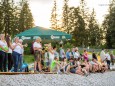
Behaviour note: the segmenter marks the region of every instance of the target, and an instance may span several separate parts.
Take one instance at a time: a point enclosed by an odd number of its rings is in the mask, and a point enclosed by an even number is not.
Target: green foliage
[[[28,5],[29,5],[26,1],[22,3],[24,4],[20,6],[19,5],[14,3],[14,0],[1,0],[0,3],[1,1],[0,6],[0,32],[11,35],[13,37],[18,33],[24,30],[26,29],[24,28],[28,29],[34,26],[33,22],[33,18],[30,10]],[[25,17],[26,15],[26,19]]]
[[[63,12],[62,17],[62,26],[63,30],[69,34],[71,30],[69,27],[69,13],[70,9],[69,11],[68,1],[70,0],[64,0]]]
[[[70,50],[73,46],[71,43],[67,42],[64,46],[65,49],[70,48]]]
[[[103,23],[103,28],[105,29],[106,33],[106,40],[107,48],[115,48],[115,0],[114,0],[110,3],[109,10],[109,14],[107,14]]]
[[[24,55],[24,62],[29,64],[34,62],[34,56],[29,54],[30,55]]]
[[[51,21],[51,28],[57,30],[59,30],[58,26],[58,22],[57,17],[58,16],[57,13],[57,5],[56,0],[54,0],[54,5],[52,9],[51,18],[50,23]]]
[[[24,2],[23,0],[21,3],[22,9],[20,10],[19,19],[19,31],[22,32],[25,30],[26,30],[33,27],[34,25],[33,20],[34,22],[33,17],[31,11],[29,8],[29,5],[27,1]]]
[[[89,22],[89,26],[88,24],[89,28],[88,31],[89,29],[88,34],[89,34],[88,37],[89,41],[88,39],[89,43],[89,46],[98,46],[102,43],[101,42],[103,36],[101,27],[100,29],[99,26],[95,18],[96,17],[94,9],[93,9],[92,13],[90,15]]]

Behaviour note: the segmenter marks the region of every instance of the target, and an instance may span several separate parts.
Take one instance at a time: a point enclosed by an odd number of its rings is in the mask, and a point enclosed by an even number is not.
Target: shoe
[[[36,70],[34,70],[34,73],[38,73],[38,71]]]

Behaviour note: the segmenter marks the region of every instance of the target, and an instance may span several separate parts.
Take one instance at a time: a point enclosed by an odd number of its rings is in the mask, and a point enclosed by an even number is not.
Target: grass
[[[34,56],[30,54],[31,55],[24,55],[24,62],[29,64],[34,62]],[[114,56],[115,54],[115,50],[113,50]],[[81,52],[82,54],[82,51]]]
[[[34,62],[34,56],[32,55],[24,55],[24,62],[29,64]]]

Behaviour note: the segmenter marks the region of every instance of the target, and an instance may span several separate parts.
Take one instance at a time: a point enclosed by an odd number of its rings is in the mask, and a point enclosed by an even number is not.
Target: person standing
[[[114,65],[114,62],[115,58],[112,50],[110,54],[111,60],[112,65]]]
[[[79,57],[80,59],[80,53],[78,52],[78,48],[75,49],[74,58],[78,59]]]
[[[24,46],[26,47],[27,46],[22,44],[23,42],[23,40],[21,39],[19,39],[19,42],[23,47],[21,47],[21,53],[19,61],[19,64],[20,72],[22,72],[23,58],[24,52]]]
[[[53,46],[54,56],[55,58],[56,56],[59,60],[59,53],[57,51],[57,47],[55,46]]]
[[[11,71],[13,64],[12,49],[11,46],[11,39],[9,35],[6,36],[6,41],[9,49],[8,52],[8,72],[12,72]]]
[[[106,54],[105,54],[107,65],[108,65],[108,69],[110,69],[111,58],[109,53],[108,50]]]
[[[51,64],[54,59],[55,55],[54,56],[54,51],[51,45],[50,44],[48,48],[49,58],[49,64],[51,67]]]
[[[34,65],[34,72],[37,72],[37,64],[38,66],[39,72],[42,72],[41,64],[42,50],[41,39],[42,38],[38,37],[33,44],[34,54],[34,60],[35,58]]]
[[[66,55],[65,54],[64,48],[63,50],[63,45],[61,43],[59,52],[60,56],[60,57],[61,62]]]
[[[105,61],[106,57],[105,59],[105,52],[103,48],[100,54],[101,60],[104,61]]]
[[[68,48],[66,53],[66,57],[69,62],[71,51],[70,53],[70,49]]]
[[[6,63],[7,65],[7,55],[8,49],[7,42],[5,40],[5,36],[6,35],[2,34],[0,36],[0,71],[3,72],[7,72]]]
[[[13,54],[14,67],[14,72],[18,72],[18,67],[19,65],[22,52],[21,51],[23,47],[23,45],[19,43],[19,38],[17,37],[14,38],[14,43],[12,45],[12,49],[13,51],[12,56]]]

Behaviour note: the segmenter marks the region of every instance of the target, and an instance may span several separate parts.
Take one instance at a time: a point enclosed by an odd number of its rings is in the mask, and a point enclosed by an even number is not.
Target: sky
[[[29,4],[31,11],[33,15],[34,21],[36,26],[40,26],[49,28],[51,25],[50,21],[52,6],[53,8],[53,0],[29,0]],[[109,5],[108,5],[110,1],[111,0],[86,0],[87,5],[91,13],[91,11],[94,7],[96,14],[96,18],[100,24],[101,24],[104,19],[105,14],[107,14],[108,9]],[[59,15],[61,15],[63,4],[63,0],[57,0],[58,11]],[[69,0],[69,6],[73,6],[77,7],[79,5],[79,1],[81,0]]]

